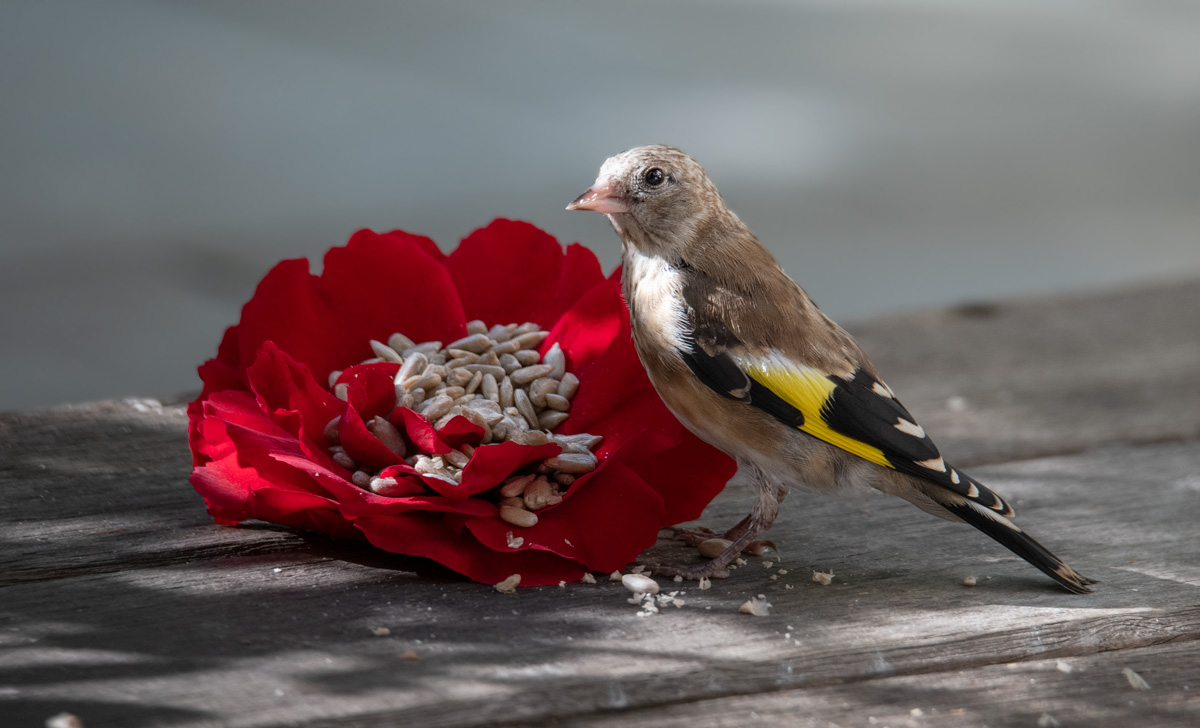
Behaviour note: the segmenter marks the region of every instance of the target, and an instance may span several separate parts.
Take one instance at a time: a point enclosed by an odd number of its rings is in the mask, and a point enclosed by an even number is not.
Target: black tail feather
[[[1081,594],[1092,592],[1088,585],[1100,583],[1083,576],[1059,559],[1032,537],[1022,531],[1013,529],[978,511],[967,503],[956,505],[941,503],[941,505],[967,523],[975,527],[1019,556],[1057,582],[1072,593]]]

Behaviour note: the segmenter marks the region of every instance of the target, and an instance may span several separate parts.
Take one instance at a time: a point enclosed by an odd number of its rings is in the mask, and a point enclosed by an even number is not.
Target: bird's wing
[[[846,375],[831,374],[794,361],[774,351],[765,356],[753,354],[722,327],[700,325],[688,330],[680,356],[701,382],[722,396],[744,402],[809,435],[873,463],[940,485],[1004,516],[1013,516],[1012,508],[996,494],[944,461],[935,445],[887,385],[861,366]]]

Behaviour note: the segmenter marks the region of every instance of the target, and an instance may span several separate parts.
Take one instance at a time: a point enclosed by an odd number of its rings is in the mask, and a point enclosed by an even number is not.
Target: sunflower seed
[[[442,388],[439,393],[452,399],[456,399],[462,396],[466,393],[464,387],[460,386],[451,386]]]
[[[440,341],[430,341],[418,344],[413,347],[414,351],[430,356],[440,351],[442,347]],[[410,355],[406,352],[404,352],[405,359]]]
[[[573,474],[580,474],[592,471],[597,467],[597,459],[592,454],[572,453],[564,453],[545,460],[546,465],[561,472]]]
[[[463,406],[464,410],[469,409],[478,411],[490,418],[494,417],[498,419],[503,416],[503,411],[497,403],[488,399],[476,399]]]
[[[472,379],[474,374],[468,371],[460,369],[450,369],[445,380],[448,386],[465,387]]]
[[[377,415],[371,421],[368,428],[383,445],[403,458],[406,454],[407,448],[405,442],[398,429],[389,421]]]
[[[527,508],[532,511],[536,511],[551,505],[557,505],[562,499],[554,490],[549,481],[544,476],[540,476],[527,486],[522,495],[523,500]]]
[[[547,394],[545,398],[547,407],[560,412],[567,412],[570,406],[570,403],[568,399],[557,394]]]
[[[361,488],[368,488],[370,484],[371,476],[369,473],[361,470],[356,470],[351,477],[351,482],[355,485]]]
[[[336,384],[342,373],[342,370],[334,370],[329,373],[328,378],[328,385],[331,390]]]
[[[549,374],[553,369],[552,365],[544,364],[540,364],[519,369],[511,374],[510,377],[515,385],[525,385],[530,383],[536,379],[541,378]]]
[[[473,395],[482,383],[483,376],[483,372],[476,372],[470,381],[465,387],[465,393]]]
[[[546,395],[557,391],[558,382],[552,379],[546,377],[542,377],[535,380],[530,384],[528,389],[530,398],[534,405],[543,409],[546,405]]]
[[[403,363],[403,359],[399,353],[385,343],[372,339],[369,343],[376,356],[385,361],[399,364]]]
[[[478,357],[472,354],[470,359],[466,357],[451,359],[446,365],[447,369],[453,370],[474,363],[478,362]]]
[[[357,466],[357,462],[343,451],[338,451],[332,453],[332,460],[340,466],[348,470],[354,470]]]
[[[522,509],[507,506],[500,508],[499,513],[500,519],[515,526],[528,528],[537,524],[538,520],[538,516],[532,512]]]
[[[436,363],[431,357],[430,363],[425,369],[423,373],[424,376],[436,375],[443,381],[449,373],[449,369],[443,364]]]
[[[486,333],[488,329],[487,325],[482,320],[476,319],[466,323],[465,327],[469,335],[470,334],[477,334]]]
[[[507,341],[513,337],[515,331],[518,327],[514,324],[503,325],[497,324],[488,331],[488,335],[493,341],[498,343]]]
[[[390,496],[388,495],[399,494],[407,489],[399,488],[399,483],[397,479],[393,477],[371,477],[369,484],[369,490],[379,495]]]
[[[600,443],[604,438],[599,435],[595,435],[587,433],[581,433],[570,435],[556,435],[555,440],[561,443],[568,442],[581,445],[590,450]]]
[[[495,378],[499,381],[499,404],[505,408],[510,407],[514,405],[514,387],[511,381],[507,376],[502,375]]]
[[[462,415],[473,424],[482,429],[487,427],[486,419],[483,413],[474,409],[462,408]]]
[[[499,390],[496,377],[488,372],[482,375],[481,385],[481,389],[484,396],[490,401],[499,402]]]
[[[499,357],[500,364],[504,369],[510,375],[522,367],[520,362],[513,354],[507,353]]]
[[[725,552],[728,547],[732,545],[731,541],[721,538],[711,538],[703,541],[698,544],[697,548],[700,554],[707,558],[715,558]]]
[[[620,579],[625,588],[632,592],[639,594],[656,594],[659,590],[659,585],[651,578],[642,574],[624,574]]]
[[[502,356],[506,354],[511,354],[522,348],[518,340],[513,339],[508,341],[497,344],[490,350],[499,356]]]
[[[436,372],[432,372],[423,375],[411,377],[403,383],[406,389],[422,388],[428,391],[436,389],[438,385],[442,383],[442,378]]]
[[[479,355],[480,354],[461,349],[450,348],[445,351],[445,353],[451,360],[456,359],[468,359],[472,362],[478,360]]]
[[[469,457],[461,452],[456,450],[451,450],[443,455],[443,458],[451,465],[457,468],[463,468],[469,463]]]
[[[387,342],[388,346],[397,352],[403,352],[414,347],[416,343],[401,333],[397,332],[388,337]]]
[[[551,410],[547,410],[538,417],[539,426],[547,430],[552,430],[563,422],[569,417],[568,413]]]
[[[471,334],[448,344],[446,349],[458,349],[480,354],[486,351],[495,344],[486,334]]]
[[[528,475],[514,476],[507,479],[501,487],[499,492],[500,496],[507,498],[513,498],[521,496],[529,485],[534,482],[536,476],[529,473]]]
[[[564,397],[569,400],[573,398],[579,386],[579,380],[577,376],[567,371],[563,376],[557,392],[560,396]]]
[[[562,351],[557,341],[546,353],[543,359],[544,364],[550,365],[552,369],[550,377],[561,380],[565,374],[565,355]]]
[[[502,508],[506,507],[524,510],[525,508],[523,499],[519,497],[501,497],[498,501],[497,505]]]
[[[541,361],[541,356],[536,350],[521,350],[513,354],[521,366],[528,366],[536,364]]]
[[[344,401],[348,400],[348,392],[349,384],[344,382],[336,385],[333,390],[336,397]]]
[[[481,372],[485,374],[491,374],[498,381],[507,375],[502,366],[478,363],[464,366],[463,368],[473,373],[477,372]]]
[[[361,364],[371,364],[384,362],[385,360],[380,357],[372,357],[362,361]]]
[[[417,387],[408,392],[414,400],[414,404],[418,405],[424,402],[427,395],[426,391],[422,388]]]
[[[577,476],[568,473],[558,472],[554,474],[554,480],[564,487],[568,487],[574,483]]]
[[[446,414],[453,406],[453,401],[451,398],[439,393],[438,395],[422,404],[419,412],[431,421],[437,420]]]
[[[327,441],[333,444],[339,443],[339,431],[338,429],[341,417],[340,416],[336,416],[327,423],[324,429],[323,434]]]
[[[549,335],[549,331],[531,331],[519,335],[514,339],[520,344],[519,349],[534,349]]]
[[[499,356],[494,351],[489,351],[482,354],[479,363],[494,366],[501,366]]]
[[[539,427],[538,416],[528,395],[524,389],[516,389],[514,393],[515,406],[531,428]]]
[[[549,436],[543,430],[530,430],[522,434],[521,444],[532,446],[538,446],[546,444],[550,442]]]
[[[423,373],[428,364],[428,358],[424,353],[415,352],[406,356],[404,362],[394,378],[395,383],[402,383],[414,376]]]

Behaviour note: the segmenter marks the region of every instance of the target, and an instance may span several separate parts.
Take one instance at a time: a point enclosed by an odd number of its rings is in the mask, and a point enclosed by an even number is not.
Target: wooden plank
[[[6,495],[0,502],[0,585],[167,563],[183,563],[224,554],[304,549],[303,538],[278,528],[214,528],[202,502],[186,481],[191,464],[186,439],[186,415],[181,405],[164,405],[152,399],[102,402],[31,413],[11,413],[0,416],[0,488]]]
[[[94,726],[157,725],[474,726],[506,721],[533,722],[791,689],[817,688],[1190,641],[1200,638],[1200,539],[1196,538],[1200,449],[1190,444],[1114,449],[980,469],[980,473],[1016,500],[1028,526],[1105,584],[1091,597],[1068,595],[967,527],[956,527],[880,497],[847,510],[844,500],[790,501],[774,538],[784,546],[786,575],[752,561],[703,593],[684,584],[686,606],[639,618],[621,586],[610,583],[524,590],[513,597],[448,578],[425,577],[347,558],[315,560],[282,554],[235,557],[12,585],[3,589],[0,712],[30,722],[67,709]],[[760,592],[775,605],[772,616],[756,618],[737,613],[738,603]],[[813,568],[834,570],[834,584],[822,587],[809,579]],[[739,505],[733,497],[717,509],[730,516]],[[967,573],[980,578],[974,589],[960,585]],[[387,638],[370,634],[377,625],[391,629]]]
[[[1193,728],[1200,722],[1200,648],[1191,642],[1078,657],[997,665],[971,670],[888,678],[824,688],[802,689],[599,714],[561,721],[563,728],[739,728],[750,725],[826,728],[830,726],[890,726],[894,728],[1050,728],[1054,726]],[[1130,668],[1150,686],[1145,690],[1135,689],[1124,671]]]

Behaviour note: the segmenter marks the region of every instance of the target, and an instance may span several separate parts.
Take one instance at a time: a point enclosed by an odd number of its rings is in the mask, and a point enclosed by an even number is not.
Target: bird
[[[791,487],[827,493],[852,493],[871,488],[898,497],[937,517],[970,524],[1018,555],[1072,593],[1088,593],[1097,582],[1078,573],[1014,523],[1012,506],[988,487],[946,461],[929,436],[891,390],[851,335],[825,315],[726,203],[702,166],[681,150],[664,144],[635,147],[605,160],[593,185],[569,204],[566,209],[604,213],[622,243],[622,291],[629,309],[633,343],[648,377],[669,410],[696,436],[734,458],[756,486],[757,498],[749,515],[724,534],[731,544],[709,562],[656,567],[656,572],[692,579],[728,576],[728,565],[775,521],[780,502]]]

